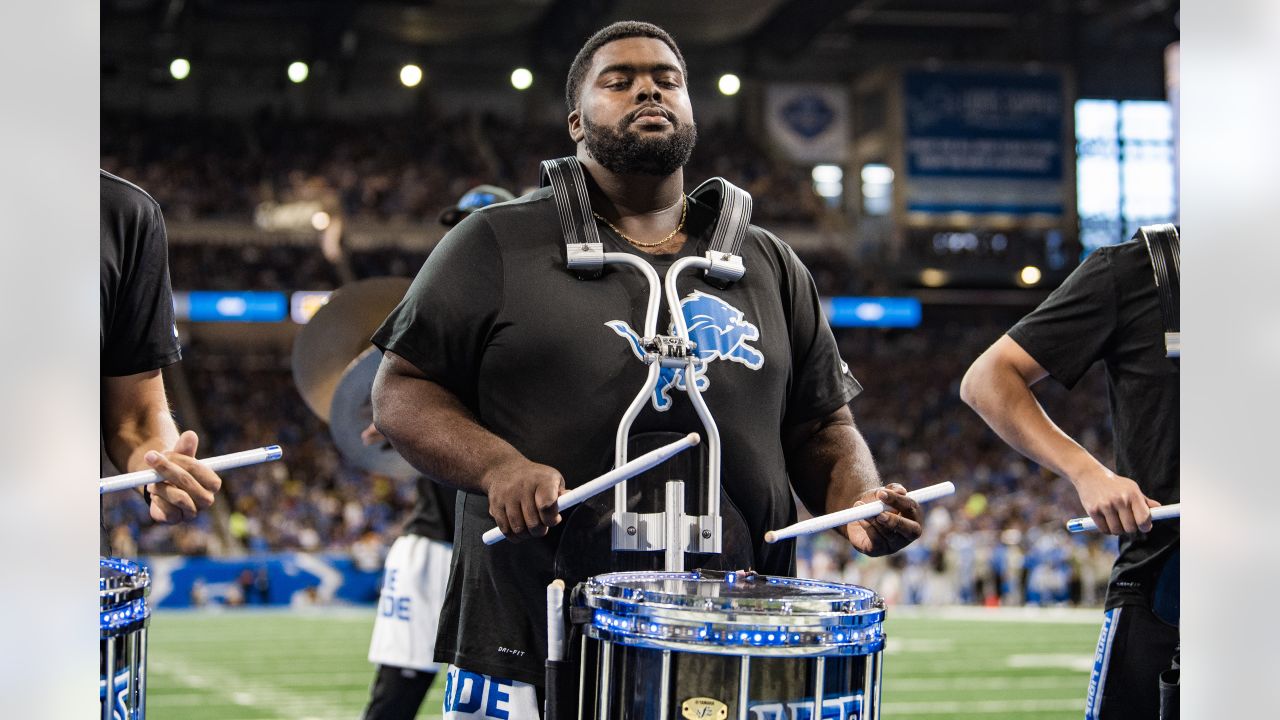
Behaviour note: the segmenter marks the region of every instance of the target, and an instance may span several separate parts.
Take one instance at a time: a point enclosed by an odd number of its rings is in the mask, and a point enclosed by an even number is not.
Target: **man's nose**
[[[651,79],[641,79],[637,84],[637,100],[640,102],[661,102],[660,87]]]

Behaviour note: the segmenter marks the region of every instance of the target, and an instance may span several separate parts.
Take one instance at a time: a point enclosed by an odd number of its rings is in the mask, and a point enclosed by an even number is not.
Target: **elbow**
[[[978,411],[982,400],[985,383],[984,378],[987,369],[985,355],[974,362],[966,372],[961,381],[959,393],[961,400],[973,410]]]

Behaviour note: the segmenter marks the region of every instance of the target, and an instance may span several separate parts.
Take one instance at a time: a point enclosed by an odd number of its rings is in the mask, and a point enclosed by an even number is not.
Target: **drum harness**
[[[674,262],[662,279],[647,260],[626,252],[605,252],[592,211],[584,170],[575,156],[542,161],[540,186],[552,188],[563,235],[567,269],[586,282],[602,277],[605,265],[627,265],[639,271],[647,280],[649,292],[641,344],[648,369],[646,381],[620,420],[615,437],[614,468],[628,462],[628,441],[633,423],[657,387],[663,368],[684,369],[685,390],[702,424],[708,444],[706,514],[687,514],[683,480],[666,481],[664,511],[645,514],[629,510],[626,480],[615,486],[612,522],[613,551],[664,551],[664,567],[668,572],[685,570],[685,552],[722,553],[721,480],[721,448],[719,430],[695,381],[706,366],[691,339],[677,289],[678,276],[687,269],[702,270],[705,281],[722,290],[743,277],[746,268],[739,252],[751,218],[752,200],[749,194],[721,177],[709,179],[690,193],[690,197],[719,209],[709,249],[700,257],[685,257]],[[547,658],[545,720],[567,718],[576,706],[577,675],[569,658]],[[591,619],[591,610],[574,603],[568,609],[568,621],[575,634]],[[671,335],[659,334],[657,324],[663,294],[671,319]],[[555,627],[549,617],[549,633],[562,633],[553,641],[572,647],[573,643],[563,643],[563,625]]]
[[[721,451],[719,430],[697,386],[696,378],[706,367],[690,337],[677,289],[678,275],[688,269],[703,269],[705,281],[722,290],[743,277],[745,268],[739,251],[750,221],[752,200],[749,194],[721,177],[711,178],[697,187],[689,196],[719,209],[709,250],[701,256],[677,259],[661,280],[653,266],[638,255],[620,252],[605,252],[591,208],[585,175],[580,162],[573,156],[541,162],[541,185],[552,187],[565,243],[567,268],[582,280],[600,279],[607,264],[626,265],[639,270],[649,283],[649,294],[641,343],[649,370],[646,381],[622,417],[616,433],[614,467],[622,466],[628,459],[628,440],[633,423],[657,387],[662,368],[684,369],[685,390],[703,426],[708,444],[706,514],[686,514],[683,481],[668,481],[663,512],[639,513],[627,510],[627,482],[615,486],[612,543],[614,551],[664,551],[666,571],[684,571],[685,552],[714,553],[722,552],[722,521],[720,509]],[[663,290],[671,318],[672,335],[658,334],[657,323]]]
[[[1165,328],[1164,337],[1167,358],[1180,359],[1180,312],[1179,307],[1180,285],[1180,240],[1177,228],[1170,223],[1140,227],[1137,234],[1143,241],[1150,256]]]

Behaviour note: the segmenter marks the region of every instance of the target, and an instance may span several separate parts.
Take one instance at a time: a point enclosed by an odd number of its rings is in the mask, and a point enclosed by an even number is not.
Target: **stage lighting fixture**
[[[189,76],[191,67],[190,63],[187,59],[179,57],[172,60],[169,66],[169,70],[172,77],[176,80],[183,80]]]
[[[740,79],[737,75],[730,73],[726,73],[719,78],[718,87],[721,93],[727,96],[737,95],[741,87],[741,83]]]
[[[296,61],[288,65],[287,73],[290,80],[296,84],[304,82],[307,78],[309,74],[309,67],[306,62]]]
[[[531,71],[525,68],[516,68],[511,74],[510,79],[511,83],[515,89],[520,90],[528,89],[532,85],[533,79],[533,75]]]
[[[423,78],[423,71],[417,64],[406,64],[400,70],[399,77],[402,84],[406,87],[415,87],[420,84]]]

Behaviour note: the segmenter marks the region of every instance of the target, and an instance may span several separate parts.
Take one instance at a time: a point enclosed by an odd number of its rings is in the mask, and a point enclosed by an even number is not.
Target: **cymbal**
[[[331,436],[340,455],[352,466],[397,480],[411,480],[419,474],[386,440],[367,446],[360,435],[372,423],[371,391],[374,379],[383,354],[377,347],[370,347],[351,363],[336,386],[329,412],[329,425]]]
[[[349,283],[334,291],[297,334],[294,342],[291,362],[295,386],[312,412],[327,422],[335,390],[343,374],[352,361],[371,348],[370,337],[405,295],[411,283],[409,278],[379,277]]]

